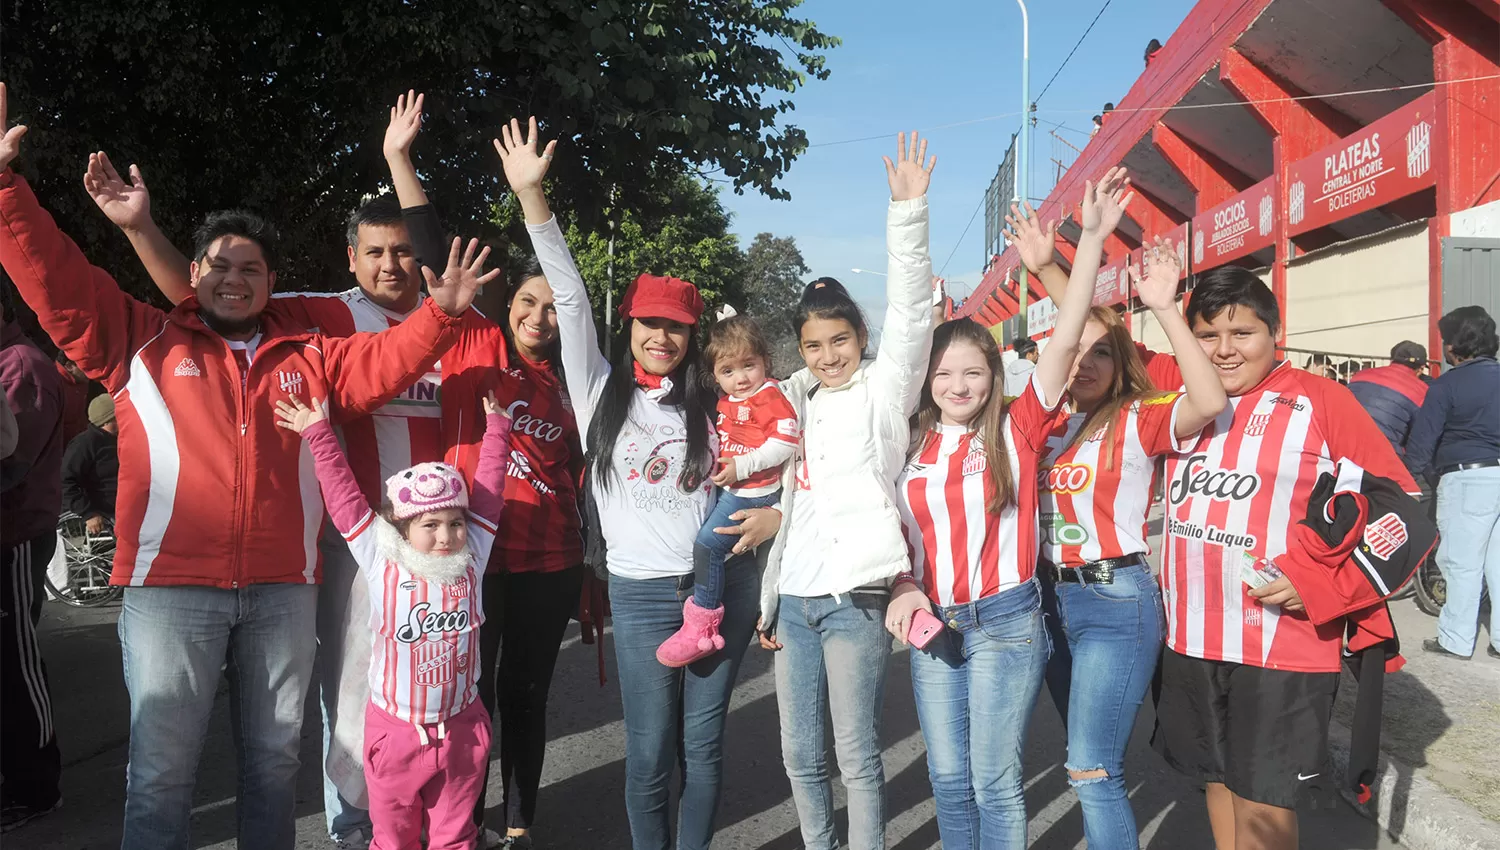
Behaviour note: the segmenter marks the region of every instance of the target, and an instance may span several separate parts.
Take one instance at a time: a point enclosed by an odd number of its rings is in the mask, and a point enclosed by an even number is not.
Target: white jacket
[[[824,524],[821,537],[832,550],[825,557],[840,570],[840,580],[826,591],[831,595],[887,581],[910,567],[895,498],[895,481],[906,461],[909,439],[909,422],[925,379],[932,338],[932,268],[928,248],[928,205],[925,197],[890,203],[887,224],[888,258],[887,309],[876,358],[862,364],[845,386],[825,389],[805,368],[781,384],[803,425],[802,448],[806,455],[812,491],[819,493],[818,521]],[[784,467],[781,507],[784,523],[771,549],[762,581],[761,612],[768,628],[776,619],[781,556],[791,527],[796,462]]]

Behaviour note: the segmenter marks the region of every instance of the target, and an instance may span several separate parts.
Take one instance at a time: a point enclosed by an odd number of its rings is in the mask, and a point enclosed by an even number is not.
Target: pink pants
[[[437,724],[422,726],[428,742],[424,743],[417,727],[398,719],[372,704],[367,707],[364,764],[373,834],[370,850],[420,850],[424,826],[428,837],[427,850],[474,850],[478,833],[472,814],[484,783],[491,742],[491,721],[481,702],[477,700],[445,723],[442,738]]]

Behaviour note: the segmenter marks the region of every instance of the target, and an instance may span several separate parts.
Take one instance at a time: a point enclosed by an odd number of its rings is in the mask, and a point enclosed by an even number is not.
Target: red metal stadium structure
[[[1044,219],[1066,219],[1057,240],[1060,255],[1070,260],[1078,234],[1076,212],[1084,184],[1118,162],[1130,169],[1137,193],[1125,223],[1108,242],[1094,301],[1124,309],[1136,337],[1152,343],[1154,324],[1134,307],[1123,268],[1156,235],[1170,236],[1191,273],[1232,262],[1255,270],[1273,287],[1283,313],[1282,343],[1292,349],[1345,351],[1378,357],[1404,337],[1441,351],[1435,324],[1446,308],[1478,302],[1494,310],[1500,294],[1500,84],[1500,3],[1495,0],[1201,0],[1152,60],[1047,198],[1039,212]],[[989,263],[983,282],[956,312],[996,326],[1019,312],[1021,263],[1013,247]],[[1034,276],[1028,275],[1030,336],[1045,336],[1050,301]]]

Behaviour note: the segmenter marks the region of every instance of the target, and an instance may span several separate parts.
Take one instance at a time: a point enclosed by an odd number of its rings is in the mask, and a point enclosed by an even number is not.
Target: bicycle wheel
[[[1429,556],[1420,566],[1412,583],[1414,589],[1413,598],[1420,610],[1431,616],[1437,616],[1446,602],[1446,582],[1442,575],[1434,557]]]

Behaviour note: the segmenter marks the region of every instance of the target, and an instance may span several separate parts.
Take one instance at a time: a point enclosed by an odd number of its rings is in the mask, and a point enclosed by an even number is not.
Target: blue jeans
[[[342,537],[329,522],[318,541],[322,558],[322,583],[319,590],[316,630],[319,648],[317,666],[320,706],[323,726],[322,753],[326,765],[333,732],[339,713],[339,688],[344,652],[346,619],[353,627],[366,629],[368,611],[349,612],[350,596],[359,568]],[[330,839],[349,837],[362,830],[367,837],[372,834],[373,828],[369,813],[345,798],[324,770],[323,787],[326,825]],[[362,593],[357,596],[368,608],[367,594]]]
[[[1082,805],[1085,835],[1090,850],[1135,850],[1139,845],[1137,825],[1124,780],[1124,756],[1140,705],[1152,680],[1163,644],[1164,612],[1159,586],[1147,568],[1138,566],[1116,570],[1111,584],[1088,584],[1042,580],[1043,604],[1054,652],[1047,668],[1047,684],[1067,730],[1068,746],[1065,768],[1072,772],[1106,771],[1105,778],[1069,779]]]
[[[882,593],[853,593],[834,598],[781,595],[775,634],[784,647],[776,654],[775,671],[784,765],[791,784],[805,850],[833,850],[838,847],[831,784],[826,762],[825,710],[831,717],[839,772],[846,791],[849,821],[849,847],[855,850],[876,850],[885,846],[884,775],[879,734],[886,669],[892,643],[883,621],[890,597]]]
[[[290,850],[294,843],[294,808],[304,701],[313,673],[316,646],[314,628],[318,586],[264,583],[231,590],[203,587],[127,587],[118,624],[125,680],[130,696],[130,743],[122,850],[188,850],[192,798],[199,758],[222,670],[226,664],[230,687],[231,726],[238,756],[238,846],[244,850]]]
[[[675,766],[682,774],[676,846],[680,850],[707,850],[712,839],[723,771],[722,744],[730,697],[740,662],[753,636],[758,604],[758,574],[752,562],[729,573],[724,594],[725,617],[721,629],[726,648],[683,669],[666,668],[656,660],[656,648],[682,626],[683,603],[693,590],[692,575],[643,580],[611,576],[608,589],[612,611],[613,632],[624,715],[626,746],[625,800],[634,850],[667,850],[673,846],[668,811],[668,783]]]
[[[1437,563],[1446,582],[1447,597],[1438,619],[1438,640],[1445,649],[1467,657],[1474,652],[1482,588],[1487,581],[1491,597],[1490,642],[1496,649],[1500,649],[1500,573],[1500,467],[1450,472],[1440,478],[1437,494],[1437,518],[1441,539],[1436,555]]]
[[[715,505],[697,535],[694,548],[695,605],[704,609],[718,608],[723,594],[725,561],[740,536],[715,533],[714,528],[737,525],[729,517],[736,511],[775,506],[780,502],[780,489],[773,493],[756,497],[742,497],[721,489]]]
[[[1050,647],[1042,613],[1039,584],[1034,580],[971,603],[935,609],[947,627],[922,650],[911,649],[911,672],[919,720],[928,751],[928,764],[942,846],[951,850],[1021,850],[1026,847],[1027,825],[1022,759],[1028,725],[1041,688]]]

